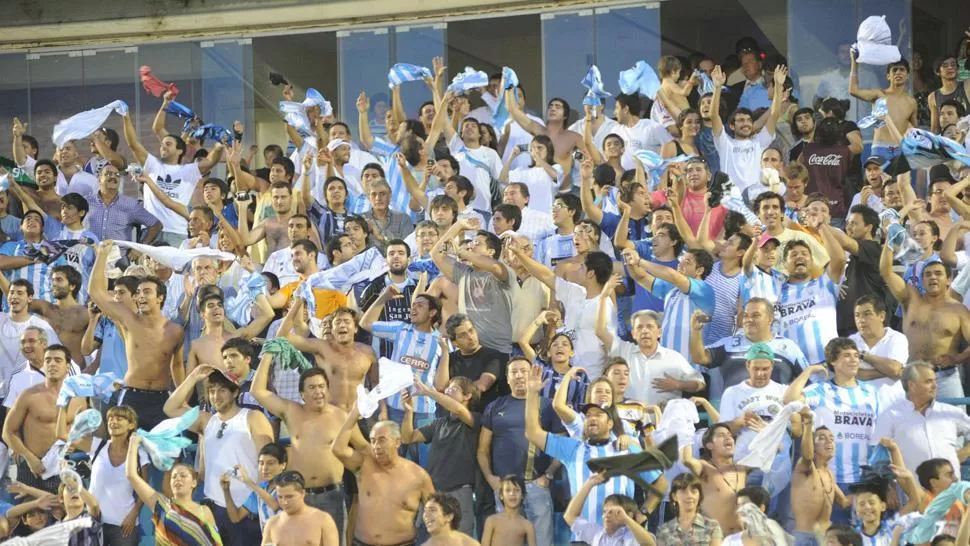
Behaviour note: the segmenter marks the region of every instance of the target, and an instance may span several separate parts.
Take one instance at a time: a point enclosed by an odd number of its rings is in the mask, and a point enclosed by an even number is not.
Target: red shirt
[[[705,199],[705,192],[697,193],[687,190],[681,202],[681,209],[686,220],[693,232],[697,234],[706,208]],[[721,204],[711,211],[709,223],[709,238],[714,239],[722,232],[727,211]],[[652,202],[654,207],[666,205],[667,201],[665,193],[661,190],[652,193]]]

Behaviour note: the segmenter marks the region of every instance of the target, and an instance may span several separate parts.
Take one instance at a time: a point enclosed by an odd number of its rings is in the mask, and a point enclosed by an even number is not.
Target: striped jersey
[[[664,304],[660,344],[664,347],[675,351],[689,359],[689,339],[691,330],[690,325],[693,312],[698,309],[709,316],[713,316],[715,305],[715,297],[713,288],[704,281],[691,278],[689,292],[685,293],[672,284],[659,278],[654,280],[650,291],[656,296],[664,299]]]
[[[7,271],[6,275],[9,282],[24,279],[30,282],[35,290],[32,298],[53,302],[50,280],[48,275],[49,265],[42,263],[36,262],[29,265]],[[39,249],[41,245],[22,241],[8,242],[0,246],[0,255],[15,257],[22,256],[28,248],[35,247]],[[8,301],[4,297],[3,306],[3,312],[9,311]]]
[[[863,532],[862,523],[856,524],[856,529],[862,538],[862,546],[891,546],[893,531],[896,525],[895,518],[888,520],[883,520],[877,530],[875,534],[871,536],[867,535]]]
[[[805,402],[817,415],[816,423],[820,426],[825,426],[831,430],[835,438],[835,456],[829,464],[837,483],[858,483],[861,477],[861,467],[868,464],[870,441],[880,408],[877,388],[860,382],[853,388],[840,387],[830,380],[812,385],[804,390]]]
[[[827,343],[838,336],[836,307],[839,297],[839,288],[826,273],[818,278],[799,283],[785,281],[779,283],[779,298],[775,306],[776,311],[781,321],[780,331],[781,335],[795,341],[802,350],[809,364],[816,364],[825,362],[824,350]]]
[[[561,461],[567,472],[570,488],[570,496],[575,498],[581,486],[593,475],[586,462],[592,459],[641,452],[639,445],[631,444],[627,450],[618,450],[612,441],[601,445],[594,445],[574,438],[559,436],[548,433],[544,451],[552,457]],[[635,498],[635,483],[631,478],[624,476],[616,476],[591,490],[579,516],[589,521],[602,521],[603,513],[603,502],[609,495],[620,494]],[[647,483],[654,483],[660,476],[660,472],[652,471],[641,474]]]
[[[740,284],[740,297],[742,306],[746,305],[751,298],[758,297],[766,299],[774,304],[778,301],[779,295],[779,285],[784,282],[785,276],[777,270],[771,269],[768,273],[758,267],[754,266],[751,273],[746,275],[742,273]]]
[[[704,330],[704,343],[711,343],[733,334],[736,328],[740,285],[743,274],[739,272],[731,276],[725,275],[722,271],[723,264],[719,260],[714,266],[710,274],[704,280],[714,291],[714,311],[711,317],[711,321]]]
[[[438,340],[439,334],[437,330],[426,332],[419,331],[411,324],[400,321],[377,321],[372,326],[371,330],[374,336],[383,339],[394,341],[394,349],[390,360],[411,366],[415,374],[428,385],[432,384],[441,355]],[[428,397],[422,396],[413,398],[414,413],[434,413],[436,409],[435,401]],[[404,407],[399,392],[387,399],[388,406],[403,411]]]

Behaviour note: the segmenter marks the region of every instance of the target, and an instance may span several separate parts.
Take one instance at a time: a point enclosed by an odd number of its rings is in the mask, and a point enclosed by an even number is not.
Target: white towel
[[[737,463],[740,465],[760,469],[765,472],[770,472],[772,464],[783,441],[792,415],[807,406],[801,401],[795,401],[785,405],[782,409],[767,426],[757,433],[750,443],[750,452]],[[807,431],[809,435],[813,431]]]
[[[59,122],[54,126],[52,139],[56,146],[60,147],[70,140],[87,138],[102,126],[113,111],[123,116],[128,113],[128,106],[123,100],[116,100],[103,107],[82,112]]]
[[[869,16],[858,26],[857,41],[854,45],[858,52],[857,62],[872,65],[883,66],[901,60],[899,48],[892,44],[891,30],[885,20],[885,16]]]
[[[205,257],[212,258],[222,261],[234,261],[236,256],[230,253],[208,248],[182,249],[171,247],[158,247],[126,241],[115,241],[115,246],[130,248],[149,256],[157,262],[168,267],[181,274],[189,269],[194,258]]]
[[[696,425],[700,420],[696,407],[693,402],[685,399],[675,399],[668,402],[663,412],[661,422],[653,434],[654,444],[659,444],[673,436],[677,436],[679,446],[684,446],[692,444]]]
[[[358,385],[357,390],[358,397],[357,402],[360,415],[365,418],[371,417],[378,410],[378,402],[400,392],[414,384],[414,379],[412,367],[381,357],[379,361],[379,382],[370,392],[366,391],[362,385]]]

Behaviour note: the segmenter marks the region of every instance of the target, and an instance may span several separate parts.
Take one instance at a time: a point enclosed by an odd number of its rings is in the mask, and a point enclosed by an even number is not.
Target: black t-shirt
[[[481,411],[492,401],[502,394],[502,385],[507,386],[504,370],[508,359],[508,355],[495,350],[482,346],[478,351],[470,355],[462,355],[460,351],[453,351],[449,356],[449,370],[451,378],[462,376],[476,382],[485,372],[494,375],[497,382],[486,392],[481,394],[481,401],[477,406],[472,408],[473,411]]]
[[[896,303],[879,272],[879,264],[882,248],[876,241],[868,240],[858,241],[859,249],[857,254],[850,255],[845,273],[845,296],[839,299],[837,306],[837,328],[840,336],[847,336],[857,331],[854,320],[854,308],[856,300],[862,296],[873,295],[879,298],[887,305],[887,309],[895,309]]]
[[[427,443],[431,443],[427,469],[436,490],[448,492],[465,485],[474,486],[479,470],[476,455],[481,424],[481,414],[472,412],[474,427],[470,427],[453,415],[437,418],[430,424],[419,429]]]

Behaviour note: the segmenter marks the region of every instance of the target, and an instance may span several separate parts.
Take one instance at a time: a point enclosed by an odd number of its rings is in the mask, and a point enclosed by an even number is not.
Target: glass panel
[[[365,91],[370,99],[373,119],[375,107],[389,95],[386,76],[391,64],[388,29],[384,28],[371,30],[338,33],[340,67],[339,76],[341,101],[339,107],[339,117],[351,126],[352,131],[356,136],[358,118],[355,102],[361,90]],[[383,127],[383,120],[371,119],[372,127]]]
[[[54,148],[51,140],[53,127],[60,120],[92,107],[85,101],[83,85],[83,60],[79,52],[36,55],[28,57],[28,64],[30,80],[30,100],[31,114],[28,132],[38,139],[40,148],[39,158],[49,158],[53,156]],[[83,148],[78,151],[84,153]]]
[[[542,14],[543,80],[543,104],[547,104],[552,97],[563,97],[575,108],[579,108],[583,90],[580,83],[588,67],[594,63],[594,19],[592,10],[585,10],[581,12]]]
[[[660,25],[660,9],[657,5],[624,8],[609,8],[597,9],[595,17],[596,31],[596,63],[601,72],[606,89],[615,94],[619,92],[617,84],[619,71],[631,68],[640,60],[645,60],[655,66],[661,54]],[[608,113],[612,113],[612,99],[607,99],[606,108]]]
[[[25,53],[14,53],[16,54],[0,55],[0,74],[4,74],[0,81],[0,155],[12,159],[12,136],[11,131],[13,117],[19,117],[23,123],[29,123],[30,114],[29,105],[29,92],[28,67]],[[28,125],[28,132],[32,131],[32,127]]]
[[[201,49],[202,103],[201,114],[206,123],[220,124],[230,130],[235,120],[241,121],[246,126],[252,126],[252,47],[249,39],[229,42],[204,42],[200,45]],[[206,142],[205,147],[210,147],[212,143]]]
[[[445,53],[445,24],[431,26],[417,27],[395,27],[395,63],[408,63],[426,67],[433,71],[432,59],[437,56],[443,57]],[[432,100],[431,93],[425,84],[416,82],[402,85],[401,94],[406,113],[410,118],[419,116],[418,108],[426,101]],[[452,67],[450,72],[455,75],[463,69]]]

